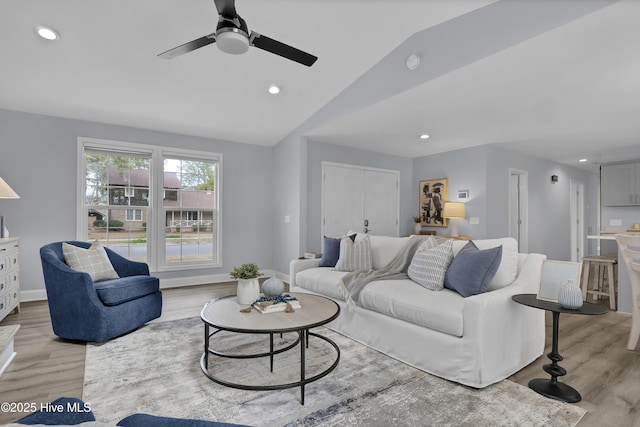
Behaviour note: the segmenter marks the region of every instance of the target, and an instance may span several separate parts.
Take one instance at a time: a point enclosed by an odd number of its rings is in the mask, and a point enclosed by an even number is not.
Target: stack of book
[[[295,311],[302,308],[298,299],[287,294],[272,297],[262,297],[254,302],[252,305],[257,311],[263,314],[273,313],[285,311]]]

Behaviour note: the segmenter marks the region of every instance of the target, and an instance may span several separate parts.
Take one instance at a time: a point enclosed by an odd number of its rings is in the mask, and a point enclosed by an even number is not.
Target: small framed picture
[[[581,262],[573,262],[549,260],[543,261],[542,270],[537,299],[554,302],[558,302],[558,292],[566,284],[568,280],[572,280],[576,286],[580,287]]]

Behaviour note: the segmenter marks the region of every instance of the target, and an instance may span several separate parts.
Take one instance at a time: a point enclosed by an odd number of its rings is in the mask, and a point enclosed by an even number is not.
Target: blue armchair
[[[52,325],[54,333],[61,338],[70,340],[103,342],[136,329],[149,321],[159,317],[162,310],[162,297],[159,287],[159,279],[149,275],[149,270],[147,264],[128,260],[108,248],[105,250],[119,278],[93,282],[89,274],[71,269],[65,262],[62,249],[62,242],[54,242],[41,247],[40,253]],[[92,245],[86,242],[68,241],[67,243],[87,249]]]

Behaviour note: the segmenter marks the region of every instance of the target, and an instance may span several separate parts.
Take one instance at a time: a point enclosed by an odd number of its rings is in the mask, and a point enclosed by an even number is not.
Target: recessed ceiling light
[[[430,138],[430,135],[428,134],[421,134],[420,137],[420,139],[426,139]]]
[[[271,85],[268,90],[270,94],[278,94],[280,92],[280,88],[279,87],[275,85]]]
[[[579,162],[583,163],[588,161],[588,159],[584,158],[580,159],[579,158]]]
[[[60,39],[60,34],[56,31],[51,28],[43,26],[36,26],[35,29],[36,33],[41,37],[48,40],[56,40]]]

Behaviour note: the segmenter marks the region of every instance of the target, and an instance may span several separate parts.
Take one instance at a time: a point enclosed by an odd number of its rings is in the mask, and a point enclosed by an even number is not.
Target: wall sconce
[[[449,218],[451,222],[450,227],[450,232],[451,236],[455,237],[459,237],[459,220],[466,218],[466,213],[465,204],[462,202],[445,202],[443,211],[442,212],[442,216],[445,218]]]
[[[555,183],[554,184],[558,182],[558,176],[556,175],[552,175],[551,178],[551,183]]]

